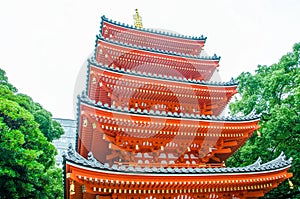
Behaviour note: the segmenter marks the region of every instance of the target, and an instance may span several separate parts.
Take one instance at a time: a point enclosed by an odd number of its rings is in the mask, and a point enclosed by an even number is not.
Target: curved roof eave
[[[260,115],[252,115],[244,117],[235,117],[229,116],[225,117],[221,116],[212,116],[206,115],[208,116],[196,114],[195,116],[183,114],[185,115],[171,115],[168,113],[160,112],[160,114],[159,115],[148,112],[146,113],[141,111],[135,110],[135,111],[120,109],[118,107],[110,106],[107,104],[102,104],[102,102],[97,102],[99,103],[95,104],[95,101],[90,99],[86,96],[82,96],[80,99],[81,102],[93,108],[105,110],[109,112],[117,112],[121,114],[127,114],[135,116],[144,116],[149,117],[149,116],[158,118],[171,119],[191,120],[196,121],[220,122],[235,123],[252,122],[257,121],[260,119]]]
[[[266,173],[275,172],[287,169],[291,166],[292,162],[292,158],[286,160],[284,154],[280,154],[276,162],[271,161],[264,164],[259,164],[255,166],[251,167],[247,166],[243,167],[223,168],[173,168],[169,167],[167,168],[159,167],[161,168],[152,167],[148,168],[148,167],[143,168],[139,167],[127,166],[123,166],[104,164],[97,161],[93,156],[91,152],[88,155],[88,159],[86,159],[77,153],[70,144],[68,151],[64,155],[64,157],[71,165],[83,168],[91,171],[98,172],[114,174],[114,173],[118,174],[139,175],[156,175],[161,176],[165,175],[169,176],[175,175],[177,176],[181,174],[187,176],[195,176],[218,175],[236,175],[259,174]]]

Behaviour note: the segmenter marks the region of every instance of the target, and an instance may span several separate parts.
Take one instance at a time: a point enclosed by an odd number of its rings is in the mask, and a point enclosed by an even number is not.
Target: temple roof
[[[104,21],[120,26],[124,27],[125,28],[132,29],[145,32],[156,34],[173,37],[178,38],[180,38],[192,40],[201,40],[206,41],[207,37],[205,37],[202,35],[199,37],[193,36],[189,36],[173,33],[165,31],[152,29],[146,28],[140,28],[138,29],[131,25],[126,24],[115,21],[112,20],[105,17],[105,15],[104,15],[101,17],[102,21],[100,25],[100,34],[102,30],[102,25]]]
[[[123,73],[136,76],[153,78],[155,79],[170,80],[168,81],[182,82],[191,84],[213,86],[235,86],[237,85],[237,81],[236,83],[233,78],[229,81],[227,82],[207,81],[191,79],[184,78],[180,77],[172,76],[163,75],[165,76],[153,74],[144,72],[144,73],[139,72],[141,71],[129,70],[130,69],[125,70],[122,68],[110,66],[106,65],[108,64],[97,63],[96,60],[95,61],[93,57],[89,59],[88,58],[88,62],[93,65],[97,67],[102,68],[106,70],[112,71],[120,73]]]
[[[76,164],[94,169],[100,170],[104,170],[114,172],[132,173],[136,173],[163,174],[167,175],[170,174],[184,174],[182,175],[191,174],[195,175],[200,174],[200,175],[211,174],[217,174],[221,175],[225,173],[253,173],[274,171],[281,170],[285,169],[291,166],[292,162],[292,158],[287,159],[283,152],[275,159],[271,161],[261,164],[261,159],[259,158],[254,164],[247,166],[243,167],[211,168],[180,168],[174,167],[176,168],[167,167],[169,168],[159,167],[161,168],[153,167],[144,167],[144,168],[137,166],[138,167],[123,165],[115,165],[117,164],[110,165],[107,163],[104,164],[96,160],[90,151],[88,155],[88,159],[86,159],[76,152],[70,143],[68,150],[64,155],[64,158],[69,161]]]
[[[204,60],[220,60],[221,58],[222,57],[218,56],[215,54],[212,56],[208,56],[192,55],[183,53],[179,53],[171,51],[162,50],[138,45],[134,45],[122,42],[117,41],[109,38],[105,38],[100,35],[101,36],[97,36],[97,40],[100,40],[108,42],[114,44],[123,46],[128,47],[139,50],[143,50],[151,52],[164,54],[168,55],[177,56],[185,58],[199,59]]]
[[[94,106],[98,108],[103,109],[124,113],[143,115],[150,115],[156,117],[164,117],[179,118],[183,118],[197,120],[197,121],[202,120],[213,121],[238,122],[250,121],[259,120],[260,116],[261,115],[256,115],[255,112],[243,117],[231,116],[214,116],[206,115],[182,113],[178,114],[177,112],[171,113],[173,112],[159,111],[160,110],[152,111],[154,110],[146,111],[148,110],[141,111],[141,109],[133,109],[135,108],[128,109],[126,106],[125,108],[120,106],[117,107],[113,105],[110,105],[106,103],[99,102],[95,105],[95,101],[90,99],[83,93],[84,94],[80,97],[80,101],[89,105]]]

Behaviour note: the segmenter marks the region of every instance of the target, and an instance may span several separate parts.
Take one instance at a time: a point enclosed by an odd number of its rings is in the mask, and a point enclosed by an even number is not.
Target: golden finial
[[[136,14],[133,16],[134,20],[134,24],[136,28],[143,28],[142,22],[142,18],[139,14],[138,9],[135,9]]]

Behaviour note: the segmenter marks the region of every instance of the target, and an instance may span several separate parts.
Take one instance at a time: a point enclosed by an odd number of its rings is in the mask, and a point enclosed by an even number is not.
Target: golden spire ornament
[[[142,18],[139,14],[138,9],[135,9],[136,14],[134,16],[133,14],[134,22],[135,27],[140,29],[143,28],[142,22]]]

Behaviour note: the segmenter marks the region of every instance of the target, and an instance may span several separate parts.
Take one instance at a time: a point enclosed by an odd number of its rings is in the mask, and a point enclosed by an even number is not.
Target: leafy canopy
[[[63,130],[58,122],[54,120],[52,120],[52,114],[48,111],[42,108],[42,106],[38,103],[34,102],[30,97],[24,94],[18,93],[17,94],[17,89],[9,83],[4,71],[0,69],[0,82],[1,88],[0,93],[2,97],[16,102],[22,107],[31,113],[34,117],[35,123],[36,121],[39,125],[38,129],[39,128],[40,130],[50,142],[55,139],[57,139],[63,134]]]
[[[0,69],[0,188],[0,198],[59,198],[62,194],[62,179],[61,170],[54,167],[54,157],[57,153],[50,141],[58,137],[64,132],[59,124],[52,121],[50,113],[42,108],[39,104],[33,102],[31,98],[23,94],[17,93],[17,89],[9,83],[4,71]]]
[[[250,164],[260,156],[265,162],[273,159],[279,155],[282,150],[288,157],[293,157],[293,164],[290,170],[294,176],[292,180],[294,184],[294,189],[290,190],[287,181],[264,197],[269,198],[277,198],[300,197],[300,157],[299,153],[300,143],[299,141],[300,137],[300,75],[299,63],[300,43],[296,43],[293,48],[293,52],[288,53],[281,58],[278,63],[268,66],[258,66],[254,74],[247,72],[240,74],[237,79],[239,82],[238,88],[241,98],[230,104],[231,113],[247,115],[253,110],[262,114],[260,122],[261,127],[259,131],[262,137],[258,138],[258,133],[251,137],[241,149],[228,159],[227,166],[238,166]]]

